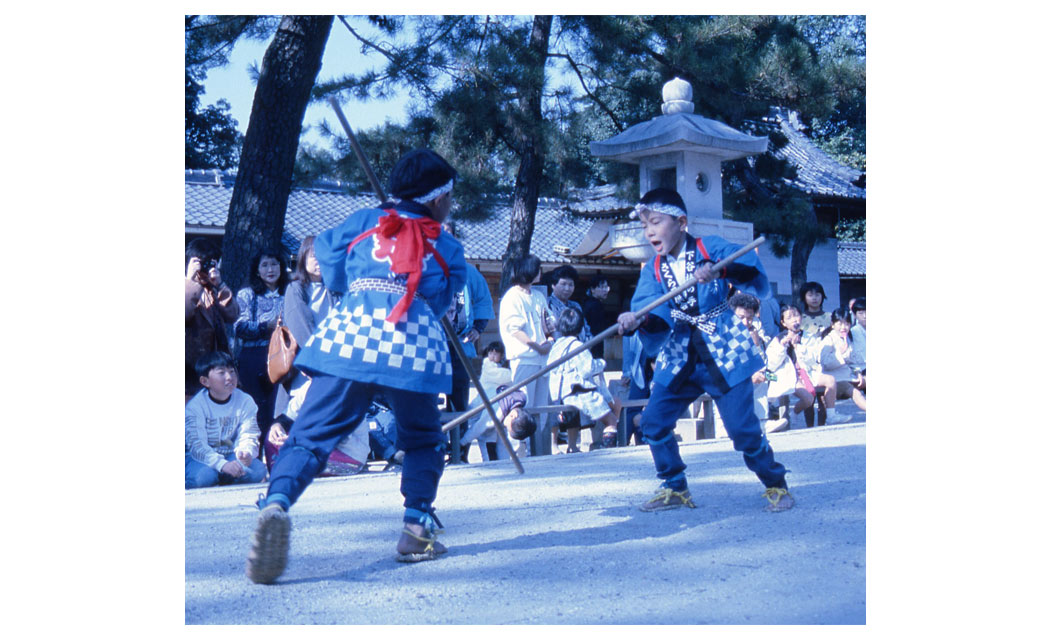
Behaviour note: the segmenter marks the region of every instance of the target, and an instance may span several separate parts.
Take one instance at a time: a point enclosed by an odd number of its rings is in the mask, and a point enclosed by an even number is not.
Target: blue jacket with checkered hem
[[[638,332],[646,355],[657,358],[653,381],[673,389],[693,373],[695,366],[706,367],[712,378],[724,391],[750,378],[752,374],[764,368],[763,354],[751,339],[745,324],[728,309],[711,320],[714,325],[713,333],[696,330],[706,349],[690,343],[695,329],[688,323],[671,319],[674,299],[661,305],[649,313]],[[696,306],[691,315],[708,312],[727,300],[730,282],[736,289],[763,299],[771,294],[769,282],[756,252],[752,251],[740,257],[712,282],[696,285],[694,289]],[[635,312],[672,289],[666,278],[660,275],[659,256],[654,256],[643,267],[631,304],[631,310]],[[686,248],[695,247],[698,252],[697,266],[705,261],[717,262],[743,246],[731,243],[718,236],[704,236],[698,240],[687,233]]]
[[[392,244],[378,235],[360,236],[379,226],[379,219],[387,215],[389,210],[367,208],[353,213],[338,227],[322,232],[315,240],[314,249],[326,288],[343,294],[341,304],[322,320],[295,360],[295,366],[309,374],[318,372],[350,380],[380,384],[390,388],[429,393],[450,392],[452,371],[450,355],[439,317],[449,309],[455,292],[462,290],[466,282],[466,266],[461,243],[443,230],[433,239],[423,238],[433,250],[424,253],[421,274],[415,296],[400,319],[393,323],[388,317],[405,294],[406,275],[391,272],[391,259],[384,256]],[[410,219],[427,218],[425,207],[412,201],[401,201],[392,207],[400,217]]]

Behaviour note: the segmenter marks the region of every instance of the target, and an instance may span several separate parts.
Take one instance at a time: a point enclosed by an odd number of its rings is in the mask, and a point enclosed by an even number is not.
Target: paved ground
[[[275,586],[252,585],[244,576],[244,561],[256,513],[253,503],[263,485],[186,491],[186,623],[191,624],[793,624],[864,624],[866,620],[866,455],[864,415],[845,402],[839,404],[861,421],[839,426],[796,430],[769,436],[778,458],[791,470],[788,479],[799,505],[788,513],[765,513],[761,486],[726,439],[683,444],[682,450],[697,508],[647,514],[636,509],[657,487],[647,446],[524,459],[525,475],[518,475],[509,462],[451,466],[445,471],[436,507],[447,532],[441,538],[451,549],[438,561],[406,566],[393,560],[402,512],[396,474],[370,472],[354,477],[317,480],[292,510],[293,528],[289,567]]]

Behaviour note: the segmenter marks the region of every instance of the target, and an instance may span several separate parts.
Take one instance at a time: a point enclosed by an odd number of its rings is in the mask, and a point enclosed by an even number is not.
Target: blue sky
[[[201,103],[208,106],[221,99],[229,101],[232,116],[237,120],[240,133],[245,133],[250,116],[255,87],[248,70],[253,63],[260,64],[270,40],[258,41],[243,39],[235,45],[228,64],[224,67],[210,70],[204,84],[206,90]],[[359,73],[371,67],[381,67],[383,59],[376,54],[367,59],[360,51],[360,44],[337,18],[334,23],[326,46],[318,81],[325,81],[350,73]],[[342,108],[355,132],[381,125],[387,120],[396,123],[407,122],[408,94],[387,100],[372,99],[365,101],[353,99],[342,103]],[[336,131],[342,131],[329,104],[325,101],[309,105],[304,120],[304,129],[309,126],[315,130],[304,133],[304,141],[313,144],[329,145],[316,133],[317,125],[325,118]],[[351,17],[347,19],[357,31],[362,20]]]

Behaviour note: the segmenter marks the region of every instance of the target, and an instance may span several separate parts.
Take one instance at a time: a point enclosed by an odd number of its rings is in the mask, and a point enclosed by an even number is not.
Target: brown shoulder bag
[[[278,324],[271,336],[268,348],[267,363],[267,370],[270,381],[275,384],[281,382],[293,372],[293,362],[298,350],[298,346],[294,337],[291,332],[283,322],[283,314],[278,319]]]

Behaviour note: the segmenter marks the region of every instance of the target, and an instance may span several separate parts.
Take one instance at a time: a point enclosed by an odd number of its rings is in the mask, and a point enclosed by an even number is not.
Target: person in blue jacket
[[[647,192],[633,211],[643,224],[645,235],[657,254],[643,267],[629,310],[618,317],[621,334],[637,330],[646,353],[657,358],[649,402],[641,416],[641,430],[651,450],[661,487],[655,496],[639,508],[648,512],[688,506],[694,509],[674,431],[676,420],[687,406],[705,391],[714,399],[735,449],[742,453],[746,465],[766,485],[767,510],[783,511],[795,505],[785,480],[786,468],[776,460],[753,409],[751,374],[765,367],[761,352],[751,339],[745,323],[734,315],[727,303],[729,285],[762,299],[771,294],[768,281],[756,252],[749,252],[716,274],[711,266],[741,247],[716,236],[694,237],[687,232],[687,216],[684,201],[676,191],[662,188]],[[699,283],[642,317],[635,312],[670,291],[677,288],[695,274]]]
[[[404,155],[393,168],[388,186],[394,201],[352,213],[341,225],[317,235],[314,248],[327,287],[343,296],[338,308],[321,321],[295,360],[295,366],[312,377],[312,384],[300,412],[272,469],[267,495],[258,502],[260,510],[245,573],[255,583],[271,583],[285,570],[291,524],[288,512],[320,470],[339,440],[363,423],[374,397],[382,396],[396,417],[398,448],[404,451],[400,490],[404,498],[404,527],[397,545],[397,560],[407,562],[429,561],[448,550],[436,540],[441,524],[434,514],[434,503],[444,464],[444,438],[438,410],[438,393],[451,391],[452,366],[440,319],[467,281],[462,245],[440,227],[452,207],[452,189],[458,173],[434,151],[419,148]]]

